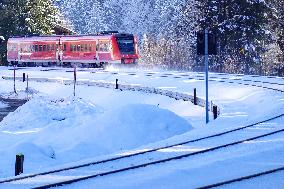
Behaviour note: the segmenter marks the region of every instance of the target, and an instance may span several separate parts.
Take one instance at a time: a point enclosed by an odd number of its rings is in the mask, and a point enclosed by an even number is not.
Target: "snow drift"
[[[187,121],[168,110],[159,108],[158,106],[141,104],[130,104],[112,110],[106,111],[102,108],[81,99],[66,98],[58,99],[54,99],[46,97],[37,97],[32,99],[14,112],[9,114],[0,124],[0,138],[7,141],[1,145],[0,152],[3,156],[0,159],[1,163],[14,158],[15,154],[22,153],[25,155],[25,164],[29,167],[33,167],[37,169],[50,165],[57,165],[68,162],[81,160],[83,158],[89,158],[100,155],[112,153],[117,151],[135,148],[149,143],[156,142],[188,131],[193,128]],[[7,149],[9,147],[9,153],[5,153]]]

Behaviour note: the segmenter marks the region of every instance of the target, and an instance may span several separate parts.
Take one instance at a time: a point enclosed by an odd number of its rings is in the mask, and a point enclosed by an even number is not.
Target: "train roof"
[[[60,39],[60,37],[58,36],[47,36],[49,37],[45,36],[15,36],[17,37],[12,37],[8,39],[8,42],[12,42],[25,41],[55,41]]]
[[[35,35],[19,36],[15,36],[8,39],[9,42],[27,41],[55,41],[60,39],[63,40],[70,40],[95,39],[99,39],[97,38],[104,39],[109,39],[113,36],[121,37],[124,36],[133,36],[133,34],[123,33],[112,33],[114,32],[108,33],[104,32],[104,33],[93,34],[75,35]]]

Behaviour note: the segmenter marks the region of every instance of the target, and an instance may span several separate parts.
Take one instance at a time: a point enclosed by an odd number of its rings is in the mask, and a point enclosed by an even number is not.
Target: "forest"
[[[0,0],[0,35],[6,39],[0,44],[1,64],[5,66],[6,41],[9,37],[19,35],[39,34],[52,35],[54,25],[65,23],[78,34],[93,34],[101,31],[114,30],[121,32],[132,33],[138,36],[140,57],[139,64],[149,68],[153,67],[180,70],[204,71],[204,65],[203,56],[197,55],[196,48],[197,32],[202,31],[206,28],[217,37],[217,55],[209,56],[209,70],[213,72],[219,72],[264,75],[273,75],[284,76],[284,40],[283,36],[284,28],[284,2],[279,0],[164,0],[49,0]]]

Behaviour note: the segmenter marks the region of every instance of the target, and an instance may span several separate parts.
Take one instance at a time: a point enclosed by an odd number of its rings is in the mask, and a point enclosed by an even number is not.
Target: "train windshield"
[[[123,37],[116,37],[119,49],[122,55],[123,54],[134,54],[135,50],[134,52],[134,37],[132,36],[127,36]]]

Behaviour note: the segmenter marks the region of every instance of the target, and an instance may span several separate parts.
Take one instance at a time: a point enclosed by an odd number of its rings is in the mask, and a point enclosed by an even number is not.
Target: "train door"
[[[104,63],[105,62],[109,62],[111,60],[110,47],[110,40],[106,39],[107,40],[99,40],[97,46],[98,57],[100,61],[100,62]]]
[[[63,53],[62,44],[61,40],[59,39],[57,47],[58,57],[58,61],[61,62],[63,57]]]
[[[99,63],[100,58],[99,60],[98,50],[99,46],[98,48],[99,41],[97,40],[96,39],[95,46],[94,45],[95,52],[96,54],[94,59],[96,60],[96,63]]]
[[[56,62],[60,61],[59,60],[59,52],[58,45],[59,45],[57,41],[56,44],[56,48],[55,46],[56,54]]]
[[[18,49],[17,51],[18,53],[17,62],[19,63],[21,59],[21,50],[20,43],[19,41],[17,45]]]

